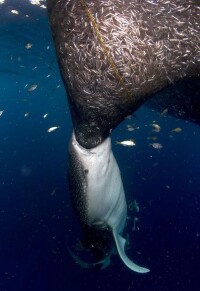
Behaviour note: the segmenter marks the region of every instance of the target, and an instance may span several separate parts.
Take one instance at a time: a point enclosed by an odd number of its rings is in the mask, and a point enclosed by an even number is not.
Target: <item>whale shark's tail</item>
[[[139,273],[146,273],[150,271],[149,269],[142,267],[139,266],[130,260],[127,256],[124,249],[125,247],[126,240],[119,234],[115,231],[113,231],[113,235],[119,255],[126,266],[132,270]]]

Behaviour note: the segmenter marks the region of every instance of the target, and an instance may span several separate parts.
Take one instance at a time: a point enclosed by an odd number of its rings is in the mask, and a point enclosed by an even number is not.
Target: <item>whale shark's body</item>
[[[111,149],[111,141],[109,137],[96,147],[91,149],[86,149],[79,145],[73,133],[70,145],[70,165],[69,167],[72,186],[72,194],[73,202],[83,226],[93,228],[91,229],[107,230],[111,232],[113,236],[119,255],[125,264],[131,269],[142,274],[148,272],[149,270],[141,267],[129,260],[124,251],[125,244],[125,240],[121,235],[125,225],[127,214],[127,206],[120,171]]]
[[[73,135],[70,148],[70,177],[74,205],[84,229],[95,230],[109,229],[113,236],[119,255],[127,266],[134,271],[144,273],[149,270],[136,265],[127,258],[124,251],[125,240],[121,236],[126,220],[126,202],[119,169],[111,151],[109,134],[127,115],[132,113],[151,96],[168,85],[184,78],[200,74],[200,1],[176,0],[143,0],[107,0],[47,0],[47,5],[52,32],[63,79],[66,86],[75,134]],[[199,102],[194,102],[192,113],[199,111],[198,106]]]

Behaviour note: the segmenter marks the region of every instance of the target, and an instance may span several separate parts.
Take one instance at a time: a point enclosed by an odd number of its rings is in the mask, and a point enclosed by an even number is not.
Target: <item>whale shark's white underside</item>
[[[149,269],[141,267],[132,262],[127,256],[124,249],[126,240],[121,235],[125,225],[127,214],[127,207],[124,190],[118,165],[111,150],[111,139],[108,138],[95,148],[90,149],[86,149],[79,145],[73,133],[70,148],[70,154],[74,156],[73,162],[78,164],[79,172],[82,168],[82,175],[78,175],[84,177],[85,182],[79,181],[79,184],[83,186],[81,191],[75,195],[83,195],[85,202],[84,208],[82,202],[80,205],[84,210],[84,216],[85,222],[88,226],[100,228],[108,227],[111,229],[118,253],[125,265],[132,270],[141,273],[145,273],[149,272]],[[75,207],[82,213],[83,209],[82,209],[78,209],[79,205]]]

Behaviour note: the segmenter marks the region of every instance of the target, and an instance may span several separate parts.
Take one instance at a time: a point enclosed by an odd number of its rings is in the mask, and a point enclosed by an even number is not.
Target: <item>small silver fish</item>
[[[118,141],[117,140],[116,144],[120,144],[124,146],[134,146],[137,144],[133,141],[135,140],[130,139],[132,140]]]
[[[130,131],[134,131],[134,128],[132,127],[128,127],[127,130]]]
[[[29,43],[28,42],[25,46],[26,49],[30,49],[33,45],[34,44]]]
[[[173,129],[170,131],[178,133],[182,131],[183,130],[179,127]]]
[[[160,132],[160,128],[161,129],[159,125],[154,123],[150,125],[153,127],[152,131],[155,132]]]
[[[20,13],[16,10],[11,10],[11,13],[18,15]]]
[[[164,147],[159,143],[151,143],[153,144],[148,144],[151,146],[156,149],[160,149]]]
[[[168,112],[168,108],[164,109],[160,114],[160,116],[166,115],[165,114]]]
[[[48,115],[48,113],[47,113],[43,115],[43,118],[46,118]]]
[[[60,127],[61,126],[54,126],[56,127],[50,127],[47,131],[48,133],[49,131],[49,133],[54,131]]]
[[[30,86],[29,85],[28,90],[29,92],[33,91],[39,86],[36,84],[34,84]]]
[[[140,126],[137,127],[133,125],[127,124],[129,125],[126,125],[128,131],[133,131],[140,128],[138,127]]]

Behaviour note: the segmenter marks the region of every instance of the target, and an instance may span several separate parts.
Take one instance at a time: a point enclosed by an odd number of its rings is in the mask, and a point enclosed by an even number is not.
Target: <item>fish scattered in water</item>
[[[138,129],[140,128],[133,125],[128,124],[127,126],[126,126],[128,131],[133,131]]]
[[[134,128],[132,127],[128,127],[127,130],[130,131],[134,131]]]
[[[61,126],[54,126],[56,127],[50,127],[47,131],[48,133],[49,131],[49,133],[54,131],[60,127]]]
[[[152,131],[155,132],[160,132],[161,129],[159,125],[158,124],[152,123],[151,126],[153,127]]]
[[[31,4],[39,6],[41,8],[42,8],[46,9],[46,5],[45,5],[41,3],[45,1],[43,0],[29,0],[29,1]]]
[[[33,45],[34,44],[29,43],[28,42],[25,46],[26,49],[30,49]]]
[[[54,196],[56,192],[57,188],[54,188],[50,194],[52,196]]]
[[[139,226],[138,228],[137,223],[139,219],[138,217],[134,217],[134,224],[132,228],[133,231],[139,230]]]
[[[32,84],[32,85],[28,87],[28,91],[30,92],[35,90],[36,88],[37,90],[38,85],[36,84]]]
[[[166,115],[165,114],[168,112],[168,108],[164,109],[160,114],[160,116]]]
[[[38,67],[36,66],[32,68],[32,71],[36,70]]]
[[[153,144],[148,144],[151,146],[156,149],[161,149],[164,147],[159,143],[151,143]]]
[[[154,162],[156,163],[153,163],[152,167],[156,167],[160,164],[158,162]]]
[[[133,200],[133,201],[129,203],[128,207],[130,210],[131,211],[135,211],[133,212],[139,213],[139,203],[135,200]]]
[[[16,10],[11,10],[11,13],[18,15],[20,13]]]
[[[170,131],[178,133],[182,131],[183,130],[179,127],[173,129]]]
[[[43,118],[46,118],[48,115],[48,113],[47,113],[43,115]]]
[[[4,111],[3,109],[1,112],[0,110],[0,115],[1,117]]]
[[[116,141],[116,144],[119,144],[125,146],[134,146],[137,144],[133,141],[135,140],[130,139],[132,140],[118,141]]]
[[[24,117],[28,117],[29,116],[29,112],[26,112],[24,115]]]
[[[156,136],[151,136],[146,138],[149,140],[150,140],[154,141],[158,139]]]

